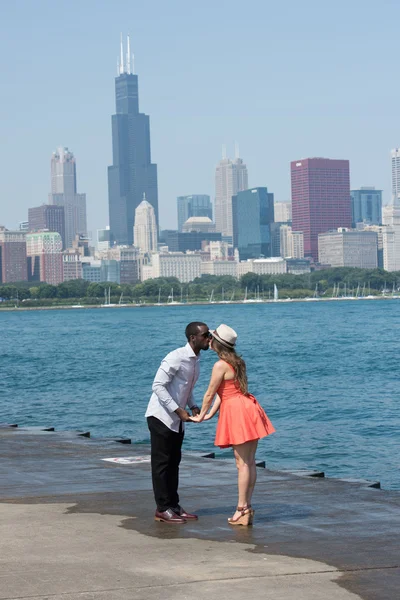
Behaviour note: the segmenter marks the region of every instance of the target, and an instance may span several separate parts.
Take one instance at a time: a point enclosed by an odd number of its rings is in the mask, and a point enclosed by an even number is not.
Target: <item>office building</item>
[[[400,201],[397,199],[398,204],[393,204],[387,205],[383,207],[382,216],[382,220],[383,224],[388,226],[393,229],[394,233],[394,256],[391,270],[396,271],[400,271]]]
[[[232,201],[233,243],[234,247],[238,249],[241,261],[253,258],[268,257],[272,256],[271,225],[274,221],[274,197],[272,193],[268,193],[267,187],[259,187],[239,192],[233,196]]]
[[[97,230],[97,250],[100,252],[107,251],[111,246],[111,231],[109,226],[108,225],[105,229],[101,229]]]
[[[358,224],[357,228],[366,231],[374,231],[377,235],[377,248],[378,260],[377,258],[378,267],[390,271],[395,271],[395,231],[391,226],[385,225],[367,225],[363,224]]]
[[[377,190],[373,187],[362,187],[359,189],[351,191],[352,224],[353,229],[359,223],[364,223],[374,225],[380,225],[382,222],[382,190]]]
[[[66,148],[59,147],[53,154],[51,161],[51,192],[49,196],[49,204],[64,208],[64,230],[65,232],[63,240],[64,247],[69,248],[76,235],[87,235],[86,194],[77,193],[76,162],[74,155]],[[57,230],[62,236],[62,231]]]
[[[190,217],[208,217],[211,221],[213,217],[212,210],[212,206],[210,196],[206,195],[190,195],[188,196],[179,196],[177,199],[177,207],[178,231],[183,231],[183,225]]]
[[[144,253],[155,252],[157,251],[157,228],[154,207],[144,199],[137,207],[135,211],[134,232],[134,245]]]
[[[29,222],[27,221],[20,221],[18,225],[18,230],[22,232],[29,232]]]
[[[102,282],[102,276],[103,274],[101,270],[101,260],[96,260],[91,257],[81,257],[82,269],[82,279],[88,281],[92,283],[98,283]]]
[[[377,268],[378,264],[377,259],[377,254],[378,244],[377,233],[373,231],[357,230],[351,230],[344,228],[337,229],[339,230],[318,234],[318,242],[319,262],[323,264],[328,264],[332,267],[350,267],[372,269]]]
[[[107,259],[117,260],[120,264],[120,284],[134,284],[140,281],[141,273],[141,269],[143,262],[143,256],[138,248],[133,246],[113,246],[107,253]]]
[[[42,204],[41,206],[28,209],[28,228],[30,232],[38,232],[43,230],[47,230],[51,232],[56,232],[60,234],[64,249],[65,247],[65,215],[64,206],[47,204]]]
[[[302,231],[304,235],[304,250],[305,256],[321,261],[318,257],[318,234],[342,227],[351,228],[351,210],[349,160],[335,160],[320,158],[309,158],[291,162],[292,212],[292,231]]]
[[[164,243],[167,245],[170,252],[180,252],[201,250],[206,242],[215,241],[221,241],[221,233],[217,232],[204,233],[202,232],[194,232],[182,233],[175,231],[164,231]]]
[[[11,283],[27,281],[26,245],[26,234],[22,231],[15,231],[9,230],[0,225],[0,283]]]
[[[231,276],[237,279],[237,268],[238,262],[231,260],[224,260],[216,259],[214,260],[206,261],[202,261],[201,266],[201,274],[204,275],[227,276]]]
[[[194,231],[206,233],[217,231],[215,225],[209,217],[195,217],[191,217],[186,221],[184,223],[182,227],[182,232],[186,233]]]
[[[285,258],[293,258],[300,259],[304,258],[304,237],[303,232],[298,231],[294,232],[291,226],[285,224],[281,224],[279,231],[280,231],[280,255]]]
[[[63,266],[62,243],[61,235],[57,232],[46,232],[30,233],[26,235],[26,251],[28,266],[28,280],[35,281],[45,282],[52,285],[57,285],[63,282]]]
[[[280,202],[276,201],[274,205],[274,214],[275,222],[290,223],[292,220],[292,206],[291,202]]]
[[[273,257],[277,257],[281,256],[280,243],[280,229],[282,225],[286,225],[288,223],[275,222],[270,224],[271,236],[271,254]]]
[[[112,132],[113,164],[108,169],[109,221],[113,242],[120,245],[132,245],[135,210],[142,201],[143,197],[153,206],[157,224],[158,215],[157,165],[151,162],[150,133],[150,126],[149,117],[139,111],[139,99],[138,76],[134,73],[133,62],[128,38],[127,54],[125,59],[122,41],[120,60],[118,67],[118,75],[115,79],[115,90],[116,112],[112,117]]]
[[[255,259],[250,259],[246,261],[242,261],[237,264],[237,274],[238,278],[249,272],[261,275],[268,275],[283,274],[287,272],[286,260],[280,257],[269,257],[271,258]]]
[[[222,233],[224,241],[228,241],[232,242],[233,236],[232,203],[232,197],[241,191],[248,189],[248,173],[247,168],[242,159],[238,157],[238,151],[235,160],[223,157],[216,167],[215,182],[215,221],[217,231]]]
[[[151,267],[143,268],[143,280],[146,278],[171,277],[175,277],[182,283],[191,281],[201,276],[201,256],[194,253],[171,252],[167,253],[156,253],[151,256]]]
[[[394,205],[400,206],[400,148],[396,148],[391,151],[392,180],[392,200],[391,204]]]
[[[83,279],[82,268],[82,256],[80,252],[75,249],[70,248],[66,250],[62,253],[63,267],[63,280],[67,281],[79,279]]]

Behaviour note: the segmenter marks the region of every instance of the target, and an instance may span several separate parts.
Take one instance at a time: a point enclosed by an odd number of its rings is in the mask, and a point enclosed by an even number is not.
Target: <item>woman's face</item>
[[[216,351],[213,344],[214,340],[213,336],[212,338],[211,336],[209,347],[210,349],[216,352]]]

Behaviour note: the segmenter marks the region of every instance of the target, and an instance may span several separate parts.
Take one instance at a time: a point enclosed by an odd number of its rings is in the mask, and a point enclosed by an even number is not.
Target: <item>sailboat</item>
[[[243,303],[251,303],[255,302],[255,299],[248,298],[248,289],[246,285],[245,291],[245,295],[243,301]]]
[[[215,303],[214,296],[214,290],[213,288],[209,298],[209,303]]]
[[[108,294],[106,288],[104,289],[104,293],[105,299],[104,304],[100,305],[103,307],[113,307],[117,305],[115,303],[111,304],[111,287],[109,286],[108,290]]]
[[[161,300],[160,302],[161,296],[161,287],[159,287],[158,296],[158,300],[156,304],[159,305],[161,305]]]
[[[274,285],[274,300],[275,302],[278,301],[279,297],[278,289],[275,283]]]
[[[255,300],[255,302],[259,303],[262,302],[263,302],[263,300],[260,296],[260,288],[258,284],[257,289]]]
[[[312,297],[310,297],[304,298],[308,301],[319,301],[320,299],[318,292],[318,283],[316,283],[315,289]]]
[[[176,305],[180,303],[176,301],[174,301],[173,291],[174,291],[172,286],[170,295],[168,297],[168,304],[172,304]]]
[[[231,302],[229,300],[225,300],[224,288],[222,288],[222,291],[221,300],[218,302],[224,304]]]

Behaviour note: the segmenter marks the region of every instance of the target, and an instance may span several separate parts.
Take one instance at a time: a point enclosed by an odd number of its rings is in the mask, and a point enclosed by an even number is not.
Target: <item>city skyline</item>
[[[334,14],[327,8],[333,27],[322,32],[322,16],[313,10],[313,2],[306,2],[289,13],[276,6],[271,16],[270,3],[251,2],[238,20],[234,10],[227,16],[220,6],[213,7],[213,21],[206,24],[211,44],[204,48],[195,43],[185,44],[186,40],[198,40],[206,22],[207,6],[194,10],[195,25],[185,29],[186,11],[176,14],[159,3],[159,16],[164,25],[154,25],[151,8],[129,6],[124,1],[124,23],[112,8],[94,12],[91,0],[83,5],[72,0],[73,10],[59,23],[57,10],[39,14],[26,1],[23,20],[15,7],[6,6],[2,29],[4,76],[13,99],[6,92],[1,101],[3,113],[9,115],[9,123],[2,124],[7,145],[2,149],[1,158],[5,173],[0,185],[0,195],[11,200],[4,210],[3,223],[12,229],[31,206],[40,206],[48,192],[44,174],[49,150],[60,144],[73,147],[80,163],[80,184],[88,195],[89,228],[92,232],[108,224],[106,167],[110,162],[110,136],[108,115],[114,110],[110,80],[115,72],[116,48],[121,28],[130,31],[141,81],[143,104],[152,118],[153,159],[159,164],[161,227],[174,227],[173,203],[177,196],[199,191],[213,196],[213,172],[221,143],[238,138],[252,174],[248,186],[268,185],[278,200],[289,200],[288,164],[295,156],[325,156],[350,159],[352,169],[351,187],[356,188],[371,185],[384,190],[384,203],[389,203],[391,192],[388,158],[391,150],[398,145],[398,136],[394,129],[393,86],[386,85],[395,64],[390,32],[400,7],[393,6],[391,11],[369,9],[357,10],[358,1],[346,7],[346,19],[341,18],[345,4],[340,1]],[[34,42],[28,77],[30,89],[29,111],[22,110],[23,84],[15,75],[12,63],[5,58],[11,54],[25,64],[22,40],[28,32]],[[35,152],[26,165],[26,180],[15,190],[17,157],[27,141],[35,145]],[[355,68],[360,79],[375,79],[374,91],[365,98],[347,93]],[[236,81],[237,60],[230,63],[223,47],[229,48],[239,32],[243,36],[237,58],[241,67],[240,86]],[[258,43],[254,30],[263,29],[266,17],[274,23],[266,44]],[[378,22],[378,41],[372,50],[365,35],[365,28],[375,31]],[[290,92],[294,82],[303,82],[294,102]],[[50,47],[68,46],[65,56],[48,51]],[[251,22],[253,35],[243,34],[243,25]],[[283,51],[270,53],[281,36]],[[259,81],[265,80],[254,95],[253,81]],[[181,35],[179,44],[170,41],[178,31]],[[300,62],[292,60],[293,51],[302,55]],[[218,64],[223,60],[225,68],[223,79]],[[317,75],[320,84],[317,91],[312,85]],[[364,27],[354,31],[355,20]],[[69,43],[74,25],[74,44]],[[330,49],[336,47],[335,60]]]

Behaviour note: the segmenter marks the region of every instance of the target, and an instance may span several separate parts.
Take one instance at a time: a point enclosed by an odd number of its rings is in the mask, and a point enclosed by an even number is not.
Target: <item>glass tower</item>
[[[271,226],[274,221],[274,195],[268,192],[267,187],[260,187],[238,192],[232,199],[233,233],[233,240],[234,246],[239,252],[240,260],[254,259],[262,257],[271,257],[273,253],[272,249]]]
[[[139,112],[138,76],[133,71],[128,37],[128,49],[125,61],[123,47],[121,39],[121,55],[118,67],[118,75],[115,80],[116,113],[112,117],[112,132],[113,164],[108,169],[109,213],[110,228],[113,241],[118,244],[133,245],[133,233],[135,209],[141,202],[145,194],[147,201],[153,206],[158,224],[157,165],[151,162],[150,136],[150,129],[149,116]]]
[[[382,222],[382,190],[377,190],[373,187],[361,187],[361,189],[353,190],[351,192],[352,216],[352,226],[356,228],[356,224],[364,222],[370,224],[380,225]]]
[[[206,195],[191,195],[189,196],[178,196],[177,201],[178,227],[178,231],[182,232],[183,224],[191,217],[209,217],[212,221],[212,206],[210,196]]]

